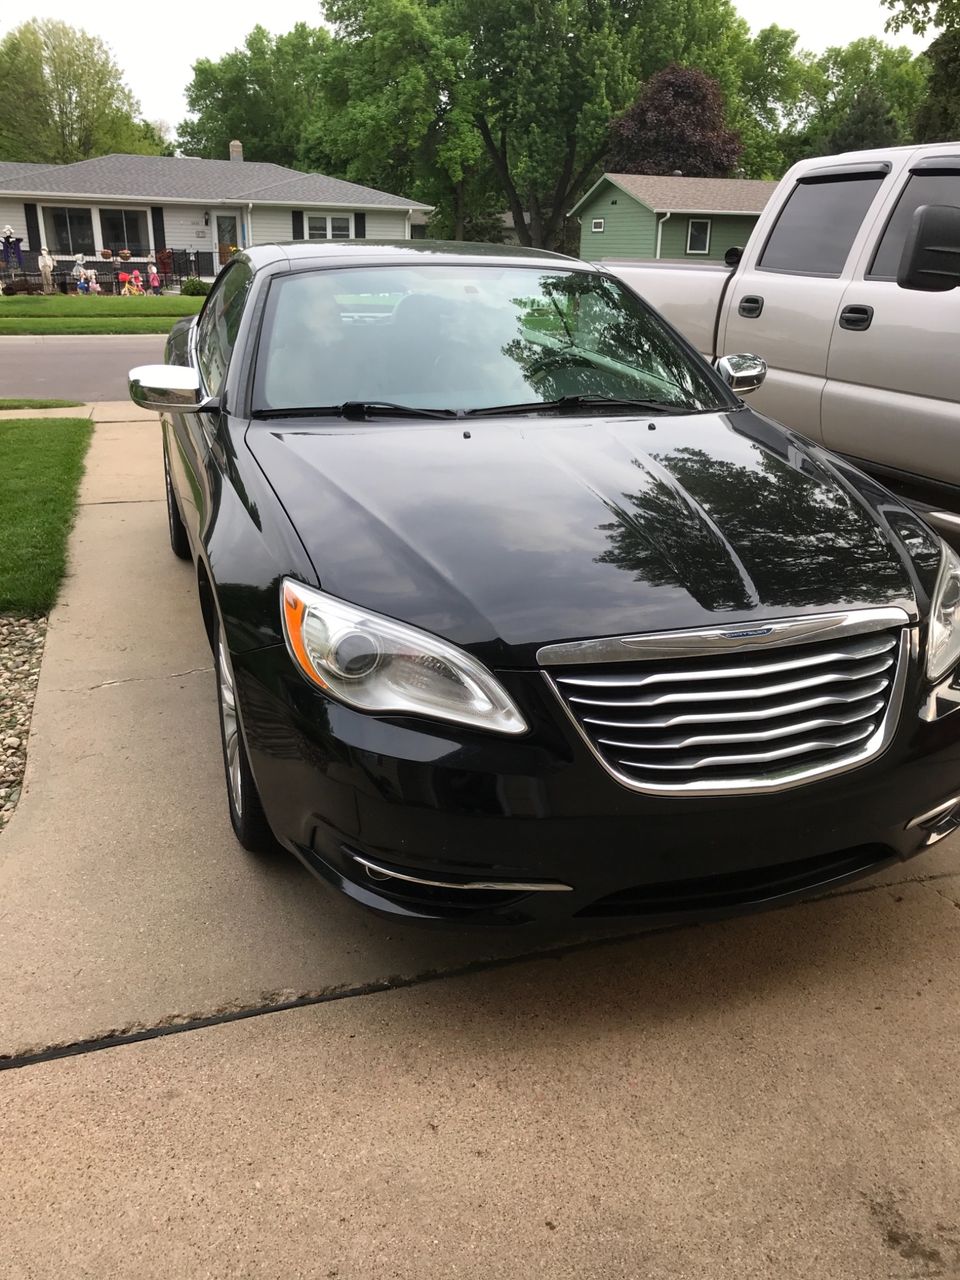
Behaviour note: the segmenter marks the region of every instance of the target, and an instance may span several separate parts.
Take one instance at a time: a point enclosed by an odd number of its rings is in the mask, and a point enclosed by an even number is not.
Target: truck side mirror
[[[933,292],[944,292],[960,286],[960,207],[945,205],[925,205],[917,208],[907,235],[898,271],[897,284],[906,289]]]
[[[727,249],[724,255],[724,261],[727,266],[735,267],[740,263],[744,251],[742,246],[735,246]]]

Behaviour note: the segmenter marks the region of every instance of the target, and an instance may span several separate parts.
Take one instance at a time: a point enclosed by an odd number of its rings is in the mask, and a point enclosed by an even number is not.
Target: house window
[[[44,209],[44,221],[47,243],[54,254],[73,255],[81,253],[92,255],[95,251],[92,212],[89,208],[48,207]]]
[[[116,252],[121,249],[128,249],[135,256],[147,256],[150,250],[146,210],[116,209],[101,208],[100,213],[101,231],[103,246]]]
[[[705,254],[709,252],[711,233],[711,219],[690,219],[688,223],[687,246],[685,251],[689,254]]]
[[[603,218],[594,218],[591,227],[592,232],[599,233],[604,231],[605,221]]]
[[[347,239],[351,237],[351,217],[347,215],[339,216],[315,215],[311,214],[306,217],[308,240]]]

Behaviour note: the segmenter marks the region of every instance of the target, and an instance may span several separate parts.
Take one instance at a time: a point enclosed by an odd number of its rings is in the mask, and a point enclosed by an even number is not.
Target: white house
[[[53,256],[70,260],[79,252],[94,259],[104,250],[129,250],[133,258],[153,257],[165,249],[195,255],[197,273],[213,274],[236,247],[289,239],[410,238],[412,214],[430,207],[409,199],[314,173],[304,173],[274,164],[244,161],[240,142],[233,142],[229,160],[114,154],[66,165],[0,163],[0,228],[10,224],[24,251],[33,254],[46,244]]]

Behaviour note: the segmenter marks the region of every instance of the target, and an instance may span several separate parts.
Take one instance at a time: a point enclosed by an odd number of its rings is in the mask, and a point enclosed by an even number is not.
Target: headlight
[[[960,661],[960,559],[950,546],[944,543],[942,560],[936,587],[933,596],[928,632],[927,659],[927,675],[931,681],[937,681]]]
[[[489,671],[464,651],[432,635],[342,601],[286,578],[282,585],[282,610],[288,650],[304,676],[336,699],[361,711],[385,714],[416,714],[504,734],[521,734],[528,728],[511,699]]]

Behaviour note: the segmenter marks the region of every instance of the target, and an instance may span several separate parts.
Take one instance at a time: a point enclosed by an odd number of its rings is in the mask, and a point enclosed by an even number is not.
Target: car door
[[[181,512],[191,541],[196,545],[202,537],[208,521],[212,503],[212,486],[217,468],[211,465],[211,449],[215,441],[220,414],[219,398],[222,392],[245,301],[254,273],[245,261],[239,260],[228,265],[217,279],[198,320],[191,358],[199,371],[204,395],[218,401],[217,407],[210,412],[173,416],[174,437],[171,463],[175,470],[181,502]]]
[[[915,209],[927,204],[960,206],[960,147],[955,155],[928,155],[912,163],[901,191],[893,195],[878,240],[865,248],[853,280],[847,285],[832,336],[822,414],[825,444],[836,451],[916,477],[960,486],[960,291],[930,293],[901,289],[896,282],[898,265]]]
[[[825,385],[830,337],[868,215],[891,168],[890,162],[874,161],[820,166],[800,171],[795,185],[784,198],[772,227],[765,233],[761,222],[730,287],[717,353],[753,352],[768,361],[769,370],[765,383],[750,401],[761,411],[816,440],[821,440],[821,396]]]

